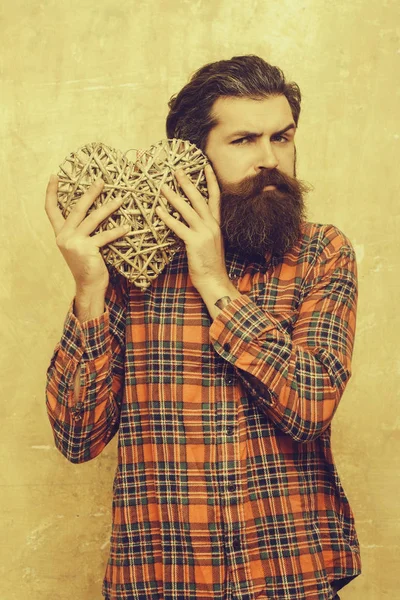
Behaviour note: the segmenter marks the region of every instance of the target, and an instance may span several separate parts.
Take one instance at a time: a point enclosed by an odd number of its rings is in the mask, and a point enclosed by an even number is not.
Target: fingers
[[[217,178],[210,163],[205,168],[205,172],[207,183],[209,198],[208,205],[212,215],[219,224],[220,222],[220,190]]]
[[[178,169],[174,174],[185,195],[189,199],[192,206],[196,213],[202,218],[206,218],[209,213],[206,201],[202,195],[182,169]],[[186,217],[181,213],[184,218],[186,221]],[[190,211],[186,211],[187,212],[190,216]]]
[[[72,209],[70,213],[66,219],[66,223],[69,227],[73,228],[77,228],[82,222],[85,218],[88,210],[95,200],[101,193],[103,189],[104,185],[104,181],[100,178],[92,184],[76,203]]]
[[[185,195],[190,200],[190,205],[181,198],[166,185],[161,188],[163,194],[171,205],[178,211],[189,226],[195,229],[199,222],[199,217],[206,223],[210,221],[210,216],[219,223],[219,213],[220,193],[217,179],[212,169],[211,165],[207,165],[205,169],[209,198],[208,204],[203,196],[182,169],[178,169],[175,173],[176,178]]]
[[[207,182],[208,196],[208,205],[201,193],[184,173],[182,169],[179,169],[175,174],[177,179],[185,194],[189,199],[197,214],[205,220],[207,220],[211,214],[214,219],[219,223],[220,219],[220,192],[219,185],[211,164],[207,164],[204,170]]]
[[[155,209],[157,214],[162,220],[178,237],[184,241],[188,240],[188,234],[190,234],[190,229],[180,221],[178,220],[168,213],[168,211],[160,206]]]
[[[48,183],[46,191],[45,206],[45,210],[51,224],[56,236],[65,224],[65,220],[57,204],[58,177],[52,174]]]
[[[120,197],[112,200],[108,202],[85,217],[87,211],[95,200],[100,194],[103,188],[104,183],[101,179],[96,181],[78,201],[71,211],[70,215],[65,219],[57,204],[58,182],[58,176],[51,175],[46,191],[45,210],[50,221],[56,237],[67,223],[71,228],[78,228],[81,234],[89,236],[97,227],[102,222],[123,204],[124,198]],[[126,234],[130,228],[127,224],[100,233],[92,238],[95,242],[96,246],[100,248]]]
[[[77,228],[80,233],[84,235],[90,235],[98,226],[103,221],[118,209],[123,203],[125,198],[121,196],[120,197],[114,198],[95,210],[90,213],[81,223]]]
[[[112,229],[101,232],[92,237],[93,241],[95,242],[96,246],[100,248],[110,243],[115,241],[119,238],[127,234],[130,229],[129,225],[122,225],[124,226],[119,226]]]
[[[177,212],[179,212],[188,225],[195,228],[197,221],[198,223],[199,216],[193,208],[181,197],[180,197],[174,192],[166,184],[161,187],[162,193]],[[174,217],[171,218],[175,221],[177,220]],[[166,210],[164,211],[168,214]]]

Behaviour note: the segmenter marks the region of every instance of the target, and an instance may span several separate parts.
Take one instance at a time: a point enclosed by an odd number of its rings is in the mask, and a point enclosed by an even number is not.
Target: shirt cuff
[[[100,316],[81,323],[73,313],[73,302],[72,302],[65,321],[63,334],[60,343],[61,348],[69,358],[79,362],[81,359],[88,360],[93,360],[103,355],[107,352],[109,343],[109,312],[107,307],[104,313]]]
[[[262,338],[264,339],[269,332],[276,329],[277,323],[256,305],[249,297],[243,295],[239,298],[235,299],[224,308],[216,317],[210,328],[211,341],[216,351],[225,359],[234,364],[241,354],[247,350],[249,345]]]

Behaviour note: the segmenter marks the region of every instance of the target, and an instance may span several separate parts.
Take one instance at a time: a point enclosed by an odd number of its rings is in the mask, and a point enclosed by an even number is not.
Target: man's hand
[[[213,308],[215,301],[224,296],[236,297],[240,295],[230,281],[226,268],[223,240],[219,224],[220,218],[220,192],[218,182],[211,166],[207,165],[205,172],[207,181],[209,200],[208,204],[199,191],[181,169],[174,173],[178,182],[190,202],[191,206],[166,185],[161,188],[162,192],[172,206],[184,219],[185,223],[176,219],[161,207],[157,207],[157,213],[169,228],[185,243],[188,260],[188,265],[191,281],[203,298],[213,317],[220,311]]]
[[[96,313],[103,312],[99,307],[104,306],[104,297],[109,281],[109,274],[100,252],[100,248],[127,233],[128,229],[124,226],[91,235],[100,223],[121,206],[123,199],[113,200],[87,215],[87,211],[103,190],[104,181],[99,179],[88,189],[76,203],[65,220],[57,204],[57,196],[58,180],[56,176],[51,176],[46,193],[45,209],[56,236],[56,242],[71,271],[76,283],[76,304],[81,315],[81,320],[95,316],[92,309],[97,305]]]

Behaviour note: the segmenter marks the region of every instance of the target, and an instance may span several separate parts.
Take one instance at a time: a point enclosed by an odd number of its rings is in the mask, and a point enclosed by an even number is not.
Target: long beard
[[[239,252],[242,256],[252,259],[263,258],[268,253],[282,255],[290,249],[298,239],[301,233],[301,226],[305,218],[304,194],[311,188],[308,184],[275,169],[270,171],[262,170],[258,175],[246,179],[239,184],[233,185],[222,185],[221,202],[221,229],[226,248]],[[269,190],[263,190],[267,185],[274,185],[277,189]]]

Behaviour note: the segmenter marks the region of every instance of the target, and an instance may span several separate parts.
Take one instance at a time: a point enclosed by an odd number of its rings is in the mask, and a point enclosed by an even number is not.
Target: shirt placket
[[[251,584],[251,572],[246,542],[243,488],[241,468],[239,436],[237,417],[237,403],[239,382],[235,369],[229,362],[223,361],[220,372],[220,392],[216,404],[217,440],[217,458],[219,466],[219,487],[221,503],[222,524],[225,549],[225,557],[227,573],[226,580],[226,597],[230,600],[253,600],[254,596]],[[228,270],[231,281],[239,288],[241,277],[244,273],[244,268],[234,259],[230,264]],[[231,347],[224,349],[229,353]]]
[[[219,491],[221,506],[223,538],[224,539],[227,580],[231,588],[230,594],[232,600],[243,597],[243,589],[241,585],[239,596],[235,589],[235,582],[245,585],[249,580],[249,574],[244,525],[243,502],[243,494],[240,469],[240,460],[238,436],[238,426],[236,418],[236,410],[235,391],[237,384],[237,377],[232,366],[228,363],[223,363],[221,371],[221,382],[219,399],[216,404],[217,440],[217,451]]]

